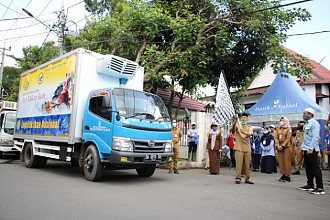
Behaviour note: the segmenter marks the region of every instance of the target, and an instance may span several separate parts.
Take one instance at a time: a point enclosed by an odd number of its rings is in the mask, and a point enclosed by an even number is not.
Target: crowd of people
[[[290,122],[287,117],[282,117],[277,128],[272,124],[259,130],[253,130],[252,126],[248,124],[248,113],[243,113],[240,118],[236,114],[233,126],[228,135],[224,138],[230,160],[231,168],[235,170],[235,183],[240,185],[242,176],[247,184],[254,184],[251,179],[250,171],[271,174],[278,172],[277,167],[279,167],[280,178],[279,182],[291,182],[291,175],[300,175],[301,169],[305,168],[307,180],[307,185],[298,188],[303,191],[308,191],[312,194],[320,195],[325,194],[323,183],[321,168],[325,168],[324,163],[324,155],[328,155],[328,167],[330,172],[330,129],[328,129],[323,141],[320,137],[320,124],[314,118],[315,111],[311,108],[306,108],[302,115],[302,120],[297,124],[297,128],[292,128]],[[219,174],[220,170],[221,152],[223,149],[223,139],[221,130],[216,124],[212,123],[208,132],[206,146],[207,158],[205,164],[205,168],[213,175]],[[192,128],[188,130],[189,145],[188,156],[188,161],[196,161],[196,151],[198,143],[199,134],[195,124],[193,121]],[[181,130],[177,128],[175,120],[173,123],[174,162],[169,165],[169,173],[179,173],[177,169],[179,141],[182,136]],[[294,172],[291,172],[292,163],[295,168]],[[330,119],[325,123],[330,127]]]

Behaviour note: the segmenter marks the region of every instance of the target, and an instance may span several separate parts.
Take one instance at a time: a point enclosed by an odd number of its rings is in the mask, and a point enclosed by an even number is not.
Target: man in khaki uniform
[[[253,131],[252,127],[251,126],[247,124],[248,118],[248,114],[244,113],[243,113],[241,117],[241,123],[237,122],[238,121],[238,117],[236,114],[235,119],[233,126],[233,128],[236,132],[236,142],[234,148],[235,151],[236,169],[235,183],[240,184],[241,180],[242,170],[244,166],[245,172],[245,183],[250,184],[255,184],[251,181],[250,174],[250,163],[251,155],[250,136],[252,135]]]
[[[296,170],[291,174],[294,175],[300,175],[300,170],[302,169],[304,160],[302,148],[303,136],[303,130],[305,123],[305,121],[300,121],[298,125],[298,129],[296,133],[296,143],[294,151],[295,161],[295,168]]]
[[[177,127],[177,122],[174,118],[172,121],[172,132],[173,150],[173,154],[174,152],[173,158],[173,162],[169,164],[169,169],[168,173],[170,173],[171,174],[174,169],[174,173],[179,174],[178,169],[178,160],[179,156],[180,140],[182,136],[182,133],[180,129],[178,128]]]

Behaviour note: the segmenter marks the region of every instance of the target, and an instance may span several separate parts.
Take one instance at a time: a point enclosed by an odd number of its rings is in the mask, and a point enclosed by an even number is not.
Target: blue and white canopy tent
[[[277,74],[274,80],[266,92],[257,103],[247,110],[250,114],[249,121],[252,124],[256,123],[271,122],[278,122],[282,116],[286,117],[292,122],[302,121],[302,115],[305,108],[309,107],[315,109],[315,114],[314,118],[318,120],[324,120],[328,117],[328,112],[318,105],[311,99],[299,85],[291,74],[282,72]]]

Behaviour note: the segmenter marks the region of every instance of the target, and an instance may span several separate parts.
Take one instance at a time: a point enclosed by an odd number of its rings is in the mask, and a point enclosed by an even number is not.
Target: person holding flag
[[[234,121],[233,128],[236,132],[236,142],[234,148],[235,151],[236,169],[235,183],[240,185],[241,181],[242,170],[244,166],[245,172],[245,183],[250,184],[255,184],[251,181],[250,172],[250,162],[251,156],[250,137],[253,133],[253,131],[252,126],[251,126],[247,124],[248,120],[248,114],[246,113],[242,113],[241,120],[241,124],[239,121],[238,115],[235,115],[235,119]]]

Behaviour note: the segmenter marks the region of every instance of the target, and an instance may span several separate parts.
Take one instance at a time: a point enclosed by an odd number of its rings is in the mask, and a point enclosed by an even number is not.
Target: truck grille
[[[143,152],[147,153],[149,152],[156,153],[160,153],[164,152],[164,150],[165,142],[156,142],[155,141],[154,146],[149,146],[148,142],[147,140],[143,141],[139,140],[132,140],[134,144],[134,152]]]

